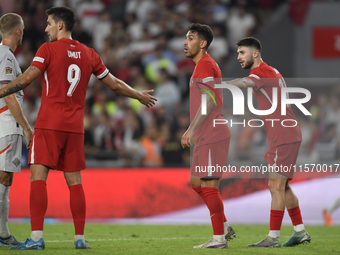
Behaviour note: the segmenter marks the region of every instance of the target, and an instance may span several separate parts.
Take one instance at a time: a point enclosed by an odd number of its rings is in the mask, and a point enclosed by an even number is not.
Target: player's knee
[[[279,179],[270,179],[268,183],[268,187],[271,193],[278,192],[284,192],[285,190],[285,184]]]
[[[30,180],[31,182],[41,180],[46,181],[47,177],[47,174],[41,172],[37,172],[33,173],[31,172]]]
[[[201,180],[201,186],[204,187],[217,188],[218,190],[220,179],[216,178],[217,179],[205,179]]]
[[[13,177],[11,177],[9,181],[7,186],[11,186],[13,182]]]
[[[4,185],[5,186],[11,186],[11,183],[9,179],[7,178],[0,178],[0,184]]]
[[[67,184],[69,187],[74,185],[81,184],[81,178],[80,171],[76,171],[78,172],[64,172],[64,176]]]
[[[200,178],[191,178],[190,181],[190,185],[192,188],[195,187],[200,187],[201,186],[201,182]]]
[[[5,186],[11,186],[13,179],[13,174],[6,172],[0,171],[0,184],[4,185]]]

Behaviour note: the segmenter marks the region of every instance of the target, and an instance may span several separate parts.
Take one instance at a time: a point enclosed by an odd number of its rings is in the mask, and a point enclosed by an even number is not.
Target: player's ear
[[[200,46],[202,49],[206,48],[207,44],[207,41],[205,40],[201,40],[200,45]]]
[[[254,58],[258,58],[259,56],[259,51],[258,50],[254,50],[253,52],[253,56]]]
[[[58,30],[62,30],[64,26],[64,23],[61,21],[59,21],[58,24]]]

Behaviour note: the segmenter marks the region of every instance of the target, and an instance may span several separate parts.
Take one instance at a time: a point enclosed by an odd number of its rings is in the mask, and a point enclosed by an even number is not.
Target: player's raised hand
[[[140,98],[137,100],[141,101],[139,102],[145,105],[149,108],[154,106],[157,100],[157,99],[150,94],[154,92],[154,90],[145,90],[140,92]]]

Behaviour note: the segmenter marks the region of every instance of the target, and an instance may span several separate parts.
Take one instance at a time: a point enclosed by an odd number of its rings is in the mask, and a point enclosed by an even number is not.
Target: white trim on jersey
[[[208,176],[212,176],[212,172],[211,165],[212,167],[211,156],[211,150],[209,149],[208,164]]]
[[[44,76],[46,83],[46,96],[48,96],[49,88],[49,84],[47,75],[47,71],[45,69]]]
[[[279,71],[277,69],[273,68],[273,69],[277,75],[278,73],[279,75]]]
[[[276,163],[278,157],[277,150],[276,151],[276,155],[274,159],[274,163],[272,167],[275,169],[276,165],[277,165],[277,161]]]
[[[103,73],[97,76],[98,79],[101,79],[105,77],[109,72],[109,71],[107,68]]]
[[[260,90],[266,97],[270,102],[272,104],[273,104],[269,96],[263,88],[260,89]]]
[[[44,60],[46,59],[39,57],[34,57],[33,61],[32,62],[36,61],[39,62],[44,63]]]
[[[254,74],[250,74],[249,77],[252,77],[258,79],[256,80],[260,80],[260,77]]]
[[[212,77],[205,77],[207,78],[203,78],[202,82],[203,80],[203,84],[204,83],[211,81],[214,81],[214,78]]]
[[[34,141],[35,137],[33,137],[31,144],[31,153],[30,164],[34,164]]]
[[[208,94],[204,93],[202,95],[202,99],[201,108],[202,106],[201,111],[204,116],[205,115],[207,114],[207,95]]]

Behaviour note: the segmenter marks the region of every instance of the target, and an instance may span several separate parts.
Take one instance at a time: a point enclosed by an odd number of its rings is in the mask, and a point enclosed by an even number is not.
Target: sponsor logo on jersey
[[[6,67],[6,75],[13,75],[13,68],[11,67]]]

